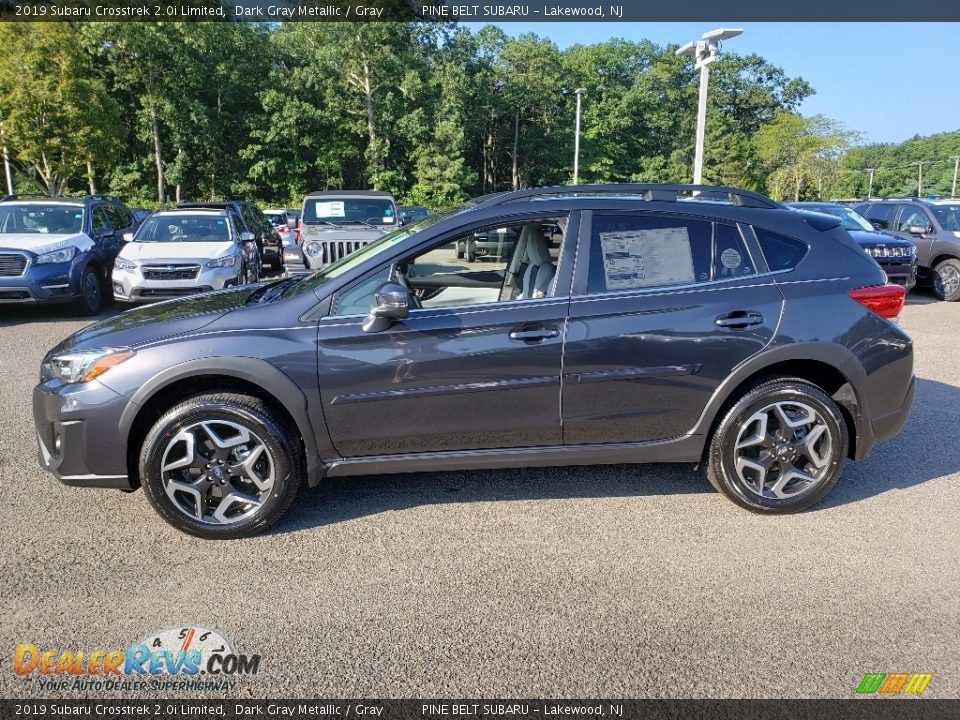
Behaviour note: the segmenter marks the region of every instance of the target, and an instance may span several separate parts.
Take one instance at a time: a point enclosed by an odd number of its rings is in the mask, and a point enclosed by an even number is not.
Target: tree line
[[[571,181],[576,88],[586,88],[582,120],[580,182],[688,182],[692,174],[698,77],[688,59],[674,56],[675,47],[618,39],[560,49],[550,40],[530,33],[513,39],[493,25],[474,31],[452,24],[418,23],[12,23],[0,25],[0,131],[20,189],[51,193],[110,192],[141,205],[242,196],[277,205],[298,204],[307,191],[338,188],[391,190],[402,202],[438,207],[488,192]],[[767,191],[783,197],[808,197],[839,186],[852,153],[857,137],[826,118],[803,118],[796,109],[814,88],[758,56],[725,53],[711,73],[704,180]]]

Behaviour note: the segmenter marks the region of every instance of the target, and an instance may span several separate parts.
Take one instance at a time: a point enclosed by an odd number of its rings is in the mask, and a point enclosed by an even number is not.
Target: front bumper
[[[131,270],[114,268],[111,281],[114,299],[121,302],[136,303],[145,303],[197,294],[214,290],[220,290],[230,286],[239,284],[239,266],[218,268],[208,268],[202,264],[199,274],[191,279],[167,280],[156,280],[144,279],[142,267]]]
[[[882,258],[875,258],[888,277],[889,282],[903,286],[908,290],[912,289],[916,285],[917,277],[917,261],[915,257],[912,261],[900,262],[902,261],[888,261]]]
[[[64,484],[74,486],[117,488],[127,490],[133,489],[127,472],[126,438],[121,437],[118,429],[121,415],[128,403],[127,399],[97,381],[81,384],[65,384],[51,380],[35,387],[33,395],[33,411],[38,443],[38,458],[41,466]]]
[[[60,303],[69,302],[79,295],[78,273],[73,272],[73,265],[69,263],[35,265],[30,263],[22,276],[12,277],[0,277],[0,303]]]

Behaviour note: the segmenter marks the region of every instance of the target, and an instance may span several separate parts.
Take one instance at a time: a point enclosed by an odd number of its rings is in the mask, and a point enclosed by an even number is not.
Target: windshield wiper
[[[263,287],[258,289],[248,297],[246,304],[263,304],[271,301],[281,294],[288,288],[309,276],[307,275],[299,275],[290,277],[268,284]]]
[[[339,230],[343,230],[343,227],[335,223],[329,221],[321,220],[313,220],[311,221],[304,221],[304,224],[309,225],[317,225],[322,224],[329,225]]]
[[[376,230],[380,230],[380,228],[365,221],[361,220],[348,220],[344,222],[361,224]]]

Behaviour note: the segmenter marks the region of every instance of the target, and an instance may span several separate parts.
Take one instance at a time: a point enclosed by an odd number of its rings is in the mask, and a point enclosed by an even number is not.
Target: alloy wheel
[[[168,442],[161,459],[161,481],[166,493],[176,508],[189,517],[206,524],[229,525],[249,518],[258,512],[273,490],[276,468],[272,454],[261,438],[250,429],[236,422],[223,420],[208,420],[192,424],[178,431]]]
[[[98,309],[100,304],[100,293],[99,280],[96,274],[92,271],[88,271],[84,276],[83,289],[84,300],[91,311]]]
[[[781,500],[794,497],[810,490],[819,484],[828,473],[834,453],[834,443],[830,429],[823,417],[812,406],[796,401],[779,401],[765,406],[751,415],[740,427],[735,445],[734,466],[738,476],[746,488],[762,498]]]
[[[960,272],[957,268],[950,264],[944,264],[937,270],[935,282],[937,283],[940,292],[943,297],[949,297],[956,293],[960,286]]]

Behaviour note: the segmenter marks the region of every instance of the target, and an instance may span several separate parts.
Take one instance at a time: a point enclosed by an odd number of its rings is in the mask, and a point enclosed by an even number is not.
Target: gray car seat
[[[556,270],[550,255],[548,241],[536,226],[525,226],[523,233],[527,234],[528,229],[532,229],[525,246],[527,259],[527,267],[523,278],[521,299],[526,299],[544,297],[548,292],[552,283]]]

